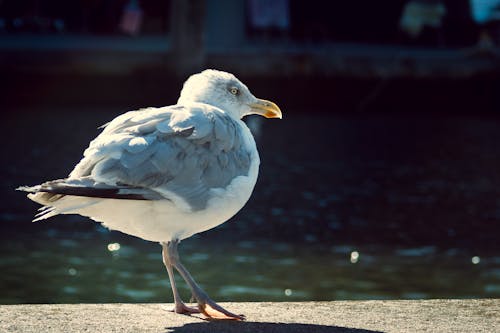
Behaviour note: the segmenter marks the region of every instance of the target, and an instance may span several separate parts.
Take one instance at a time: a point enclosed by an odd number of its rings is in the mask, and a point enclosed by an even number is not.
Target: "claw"
[[[200,313],[201,311],[200,309],[188,306],[183,303],[179,303],[181,304],[176,304],[172,310],[171,311],[178,314],[188,314],[186,315]]]
[[[226,310],[217,304],[210,302],[205,303],[200,303],[199,308],[201,312],[210,319],[219,320],[235,320],[242,321],[246,319],[244,315],[237,315],[230,312]]]

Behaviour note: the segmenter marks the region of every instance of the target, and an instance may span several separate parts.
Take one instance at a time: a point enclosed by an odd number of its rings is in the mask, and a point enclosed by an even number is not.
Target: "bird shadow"
[[[307,333],[311,332],[318,333],[381,333],[381,331],[377,331],[345,327],[295,323],[281,323],[259,322],[252,322],[214,321],[209,322],[189,323],[179,327],[168,327],[166,332],[179,333],[195,333],[200,332],[207,333],[211,332],[224,333],[232,333],[236,332],[241,333],[280,333],[284,332],[291,333]]]

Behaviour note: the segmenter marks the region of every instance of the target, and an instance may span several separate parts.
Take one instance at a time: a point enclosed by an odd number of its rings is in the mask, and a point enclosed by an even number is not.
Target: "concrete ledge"
[[[282,303],[221,303],[235,313],[244,313],[247,317],[247,322],[211,322],[203,320],[201,316],[187,316],[175,314],[165,310],[171,308],[172,304],[86,304],[24,305],[0,305],[0,332],[166,332],[182,333],[187,332],[290,332],[294,333],[305,332],[331,333],[336,332],[360,333],[367,332],[500,332],[500,299],[485,299],[481,300],[434,300],[412,301],[353,301]]]

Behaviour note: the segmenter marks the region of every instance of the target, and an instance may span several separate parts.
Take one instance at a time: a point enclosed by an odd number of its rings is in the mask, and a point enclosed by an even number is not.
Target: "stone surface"
[[[331,333],[338,332],[360,333],[365,332],[500,332],[500,299],[484,299],[480,300],[433,300],[411,301],[351,301],[283,303],[220,303],[234,313],[244,313],[248,320],[244,322],[222,321],[208,321],[199,316],[178,315],[168,311],[172,304],[78,304],[0,305],[0,332],[173,332],[177,333],[190,332],[267,332],[271,333],[288,332],[294,333],[307,332]]]

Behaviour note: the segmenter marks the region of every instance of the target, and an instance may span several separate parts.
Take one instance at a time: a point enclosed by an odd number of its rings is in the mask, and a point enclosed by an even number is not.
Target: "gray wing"
[[[84,153],[84,157],[71,173],[69,179],[90,178],[96,183],[118,188],[122,187],[145,189],[159,193],[162,197],[175,201],[180,198],[193,211],[203,209],[209,200],[210,188],[225,188],[235,177],[248,175],[252,153],[251,148],[247,147],[239,124],[227,115],[209,106],[172,106],[163,108],[152,108],[129,112],[118,117],[106,125],[102,133],[91,143]]]

